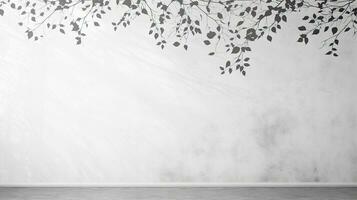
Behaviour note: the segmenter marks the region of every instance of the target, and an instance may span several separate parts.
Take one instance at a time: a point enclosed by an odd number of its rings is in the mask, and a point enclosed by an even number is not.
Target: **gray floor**
[[[83,200],[142,200],[197,200],[268,200],[288,200],[292,199],[307,200],[357,200],[357,188],[0,188],[0,200]]]

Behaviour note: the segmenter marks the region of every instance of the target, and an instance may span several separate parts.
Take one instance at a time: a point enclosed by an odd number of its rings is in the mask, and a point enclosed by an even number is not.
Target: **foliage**
[[[211,56],[217,54],[220,49],[224,49],[227,55],[227,59],[224,65],[219,67],[221,75],[238,70],[242,75],[246,75],[246,68],[250,66],[250,58],[248,53],[251,49],[250,44],[262,38],[272,42],[274,36],[293,13],[310,13],[309,15],[301,16],[303,25],[298,26],[299,35],[297,42],[307,44],[312,35],[322,35],[322,44],[327,50],[326,55],[338,56],[337,49],[340,36],[347,32],[357,33],[357,6],[356,0],[221,0],[100,0],[1,0],[0,5],[0,15],[2,16],[7,7],[17,11],[24,18],[18,25],[26,27],[26,32],[28,39],[38,40],[44,31],[38,31],[39,28],[58,31],[64,34],[69,31],[73,32],[77,44],[81,44],[84,36],[86,36],[86,28],[91,25],[100,26],[102,17],[110,12],[120,12],[112,23],[114,31],[121,27],[128,27],[138,16],[144,16],[150,20],[148,25],[149,33],[156,41],[156,45],[163,49],[167,44],[188,49],[190,39],[200,34],[203,38],[203,44],[209,46]]]

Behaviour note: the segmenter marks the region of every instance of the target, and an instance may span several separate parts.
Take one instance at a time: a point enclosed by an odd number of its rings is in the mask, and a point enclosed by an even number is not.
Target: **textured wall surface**
[[[324,56],[317,42],[305,47],[296,43],[296,26],[286,26],[283,32],[270,43],[262,41],[254,47],[252,66],[245,78],[237,73],[228,76],[220,76],[218,67],[223,58],[210,58],[199,40],[186,52],[171,47],[162,52],[143,29],[141,22],[123,31],[113,32],[110,26],[103,26],[90,32],[81,46],[76,46],[73,38],[51,33],[39,42],[27,41],[22,29],[17,26],[15,17],[8,16],[0,18],[0,184],[23,183],[94,183],[145,182],[357,182],[357,73],[356,40],[343,40],[340,57],[336,59]]]

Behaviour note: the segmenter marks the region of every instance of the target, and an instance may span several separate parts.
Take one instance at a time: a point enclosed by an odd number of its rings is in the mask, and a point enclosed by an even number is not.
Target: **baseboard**
[[[255,183],[196,183],[191,183],[171,182],[169,183],[18,183],[4,184],[0,184],[0,187],[228,187],[287,187],[357,187],[357,183],[336,183],[332,182],[326,183],[306,182],[292,183],[279,183],[275,182]]]

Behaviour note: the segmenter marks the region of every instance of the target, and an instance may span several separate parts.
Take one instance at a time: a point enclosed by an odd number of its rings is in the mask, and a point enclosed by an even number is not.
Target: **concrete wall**
[[[188,52],[171,47],[163,51],[156,47],[141,22],[123,31],[113,32],[110,25],[91,30],[81,46],[76,46],[73,38],[50,33],[39,42],[27,41],[22,29],[17,27],[15,17],[0,17],[0,184],[27,183],[105,183],[226,182],[357,182],[357,75],[356,40],[347,39],[341,43],[341,56],[337,59],[324,56],[317,41],[306,47],[296,43],[297,34],[295,24],[288,26],[270,44],[264,41],[257,43],[252,54],[252,67],[245,78],[238,73],[227,76],[220,76],[218,68],[224,57],[209,58],[207,51],[200,41],[192,45]]]

